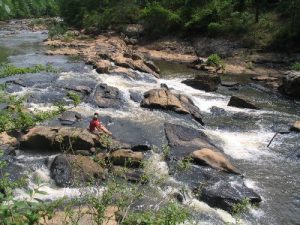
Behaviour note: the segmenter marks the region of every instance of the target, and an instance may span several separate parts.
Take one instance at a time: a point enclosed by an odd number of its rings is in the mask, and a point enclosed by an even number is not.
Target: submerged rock
[[[196,89],[203,90],[207,92],[212,92],[217,90],[218,89],[218,85],[221,83],[221,79],[220,76],[216,75],[196,75],[198,76],[193,79],[188,79],[181,82]]]
[[[100,165],[96,163],[90,158],[85,156],[73,155],[60,155],[56,156],[51,165],[50,170],[51,176],[54,180],[57,186],[62,187],[74,186],[78,186],[85,182],[93,182],[101,180],[105,178],[105,171]]]
[[[300,100],[300,72],[295,71],[291,71],[286,74],[287,75],[283,78],[283,82],[282,86],[279,87],[279,91],[282,93],[295,98],[299,98]]]
[[[229,87],[235,87],[239,85],[239,83],[238,82],[230,81],[222,81],[221,84],[222,86]]]
[[[256,109],[260,109],[252,103],[242,97],[234,96],[232,96],[229,101],[228,106],[230,106],[240,108]]]
[[[203,149],[195,151],[191,154],[192,157],[197,164],[203,165],[208,165],[212,167],[217,169],[226,171],[227,172],[236,174],[240,174],[238,171],[231,163],[226,157],[224,154],[215,151],[207,148],[203,148]]]
[[[92,100],[98,107],[103,108],[119,108],[121,107],[123,103],[120,91],[117,88],[113,87],[107,85],[102,83],[96,89],[94,96],[93,96]]]
[[[204,124],[202,120],[199,108],[195,105],[191,99],[184,95],[178,94],[173,94],[170,90],[164,89],[152,89],[144,94],[144,98],[142,102],[141,103],[141,107],[155,109],[161,109],[173,111],[180,114],[189,114],[193,116],[199,123],[203,125]]]

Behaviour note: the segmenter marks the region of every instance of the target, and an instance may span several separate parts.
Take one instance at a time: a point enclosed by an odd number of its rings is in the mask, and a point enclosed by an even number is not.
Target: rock
[[[102,83],[97,87],[94,95],[92,100],[98,107],[103,108],[119,108],[121,107],[123,103],[120,91],[117,88],[113,87],[107,85]]]
[[[92,155],[90,151],[86,150],[76,150],[74,153],[77,155],[87,156],[91,156]]]
[[[300,72],[293,71],[289,71],[283,79],[283,83],[282,86],[279,87],[279,91],[282,93],[295,98],[299,98],[300,100]]]
[[[141,145],[136,145],[132,147],[131,148],[132,151],[139,152],[143,152],[148,151],[152,149],[150,145],[146,144],[139,144]]]
[[[105,170],[101,166],[96,163],[90,158],[85,156],[73,155],[57,155],[51,165],[50,170],[51,176],[54,180],[57,186],[61,187],[78,186],[82,185],[83,182],[92,182],[99,181],[105,178]]]
[[[141,93],[137,92],[130,91],[130,99],[134,101],[135,102],[140,103],[143,99],[143,95]]]
[[[262,76],[251,77],[252,80],[257,81],[261,81],[265,82],[270,81],[268,82],[276,81],[279,79],[275,77],[272,77],[264,75]]]
[[[199,123],[203,125],[204,124],[201,118],[201,116],[200,111],[198,107],[194,105],[193,101],[191,99],[184,95],[179,94],[177,95],[173,94],[170,90],[162,89],[152,89],[144,94],[144,98],[142,102],[141,103],[141,107],[155,109],[161,109],[173,111],[180,114],[189,114],[193,116]]]
[[[214,106],[210,108],[210,112],[215,116],[219,116],[227,114],[226,113],[225,109]]]
[[[67,90],[72,90],[78,92],[79,92],[85,95],[89,95],[92,91],[92,88],[91,88],[87,86],[81,85],[76,85],[78,86],[70,87],[66,87]]]
[[[239,85],[239,83],[238,82],[234,82],[233,80],[233,82],[227,81],[222,81],[221,84],[222,86],[229,87],[234,87]]]
[[[173,158],[178,159],[188,156],[193,152],[198,149],[208,148],[216,151],[220,151],[212,142],[210,139],[203,131],[194,129],[189,127],[186,127],[169,123],[165,123],[164,125],[165,127],[165,131],[167,138],[169,146],[172,148],[171,154]]]
[[[108,73],[110,70],[112,66],[110,61],[108,60],[99,60],[101,61],[97,61],[94,65],[94,69],[95,68],[97,73],[101,74],[104,73]]]
[[[207,148],[203,148],[203,149],[195,151],[191,154],[192,157],[197,164],[204,165],[208,165],[212,167],[217,169],[226,171],[227,172],[236,174],[240,174],[238,171],[230,162],[226,157],[224,154],[215,151]]]
[[[138,24],[129,24],[124,28],[123,33],[130,38],[135,37],[133,38],[137,38],[141,36],[144,31],[144,27],[142,25]]]
[[[146,61],[145,60],[145,64],[153,71],[158,74],[160,73],[160,69],[155,65],[153,61],[148,61],[150,60]]]
[[[59,117],[59,121],[60,120],[62,125],[71,125],[73,124],[82,118],[82,115],[80,113],[72,111],[66,111]]]
[[[246,101],[243,97],[233,96],[232,96],[229,101],[228,106],[230,106],[240,108],[256,109],[258,110],[259,108],[247,100]]]
[[[166,85],[168,84],[162,83],[160,85],[161,88],[166,90],[170,90],[168,86]]]
[[[62,150],[67,151],[73,150],[73,151],[86,149],[90,149],[93,147],[101,146],[101,144],[98,136],[88,131],[88,129],[67,127],[51,127],[37,126],[29,130],[29,132],[21,137],[20,144],[21,149],[26,149],[43,151],[47,150],[62,151]]]
[[[181,82],[196,89],[203,90],[208,92],[212,92],[217,90],[218,88],[218,86],[221,82],[220,76],[216,75],[197,75],[197,77],[193,79],[188,79]]]
[[[6,132],[2,132],[1,134],[0,132],[0,146],[5,146],[3,145],[10,146],[14,147],[18,145],[18,141],[16,137],[12,136]]]
[[[292,131],[299,132],[300,132],[300,121],[296,121],[293,125],[290,130]]]
[[[199,192],[201,192],[200,200],[205,202],[212,207],[220,208],[230,212],[236,204],[243,202],[245,199],[249,199],[252,204],[261,202],[261,197],[257,194],[251,189],[245,186],[244,182],[242,180],[237,182],[234,184],[230,183],[230,178],[225,177],[224,180],[212,181],[211,179],[211,184],[204,185],[203,189]]]
[[[144,156],[142,152],[135,152],[129,149],[121,149],[119,150],[113,151],[109,156],[110,161],[115,165],[121,166],[134,167],[138,167],[140,166],[142,161],[144,158]]]
[[[147,182],[144,180],[144,171],[138,168],[139,169],[133,169],[125,167],[115,166],[112,167],[112,172],[113,174],[123,178],[128,181],[136,183],[143,183]]]
[[[144,58],[143,54],[142,54],[138,52],[134,52],[132,55],[132,59],[135,60],[144,60]]]

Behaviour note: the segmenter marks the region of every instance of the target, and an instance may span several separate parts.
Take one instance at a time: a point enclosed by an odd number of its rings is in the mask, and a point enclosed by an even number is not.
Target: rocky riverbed
[[[146,208],[158,204],[161,198],[171,199],[176,197],[182,204],[192,212],[193,220],[200,224],[215,224],[236,223],[235,218],[230,213],[233,206],[247,198],[253,203],[259,203],[258,208],[252,208],[242,216],[242,224],[296,224],[300,222],[299,213],[299,134],[292,126],[300,117],[300,107],[298,103],[273,92],[250,79],[252,75],[244,74],[242,78],[234,75],[225,75],[211,81],[204,82],[206,87],[212,87],[210,93],[186,85],[184,81],[191,78],[191,73],[202,76],[197,70],[192,72],[184,65],[167,64],[157,67],[148,60],[161,59],[180,62],[187,64],[199,58],[194,50],[187,48],[181,51],[172,48],[165,44],[163,49],[142,50],[140,46],[133,47],[120,38],[113,36],[100,36],[91,42],[83,40],[65,43],[48,40],[47,44],[54,45],[55,49],[50,49],[41,42],[47,38],[47,32],[34,32],[24,29],[9,31],[6,26],[0,32],[0,45],[5,55],[4,60],[19,66],[30,66],[36,64],[50,64],[61,70],[58,74],[44,73],[18,75],[1,79],[1,83],[5,83],[10,94],[27,97],[27,109],[33,112],[40,110],[51,110],[55,102],[62,101],[71,107],[72,103],[66,96],[71,89],[81,95],[82,103],[54,119],[31,129],[15,138],[9,134],[1,134],[2,145],[7,148],[7,154],[3,160],[9,161],[9,170],[15,179],[25,172],[30,176],[29,187],[35,187],[34,177],[39,176],[46,185],[41,188],[49,194],[37,197],[47,202],[62,197],[74,198],[80,196],[79,187],[92,180],[98,188],[109,174],[121,175],[117,172],[127,166],[124,182],[140,182],[146,172],[165,178],[163,184],[155,185],[145,180],[144,189],[151,189],[152,196],[142,202],[138,202],[137,206]],[[99,112],[101,120],[113,132],[113,139],[108,142],[88,132],[86,128],[91,117],[95,111]],[[20,189],[15,192],[17,198],[27,198],[26,190]],[[181,170],[178,166],[185,158],[189,159],[187,169]],[[113,163],[109,167],[96,163],[108,159]],[[170,146],[170,152],[166,156],[162,146],[166,144]],[[276,132],[280,133],[268,147],[270,141]],[[66,55],[83,56],[78,60]],[[147,167],[142,166],[145,161],[150,162]],[[99,193],[104,190],[100,189],[92,191]],[[153,56],[161,53],[161,58]],[[12,29],[16,24],[10,24]],[[182,73],[174,76],[178,71]]]

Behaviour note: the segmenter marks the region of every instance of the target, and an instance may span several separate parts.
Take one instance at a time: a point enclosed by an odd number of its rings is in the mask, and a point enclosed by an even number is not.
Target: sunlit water
[[[297,157],[300,153],[300,135],[295,133],[285,134],[279,134],[269,148],[267,146],[275,132],[288,129],[289,125],[300,118],[300,105],[292,101],[249,85],[249,78],[244,78],[240,92],[249,97],[263,108],[259,111],[235,108],[227,106],[230,96],[236,93],[222,86],[216,93],[207,93],[203,91],[196,90],[181,83],[181,81],[195,73],[181,66],[170,67],[166,64],[162,64],[163,79],[157,79],[139,72],[140,80],[133,80],[121,76],[102,74],[98,74],[89,67],[61,56],[44,56],[42,42],[47,36],[44,32],[30,32],[26,31],[10,33],[0,29],[0,60],[11,62],[18,66],[26,66],[49,63],[62,70],[57,80],[43,85],[49,77],[42,74],[37,74],[29,76],[23,75],[1,79],[0,83],[19,78],[29,79],[33,76],[40,76],[40,80],[35,84],[24,87],[12,87],[11,92],[18,95],[33,96],[28,103],[29,110],[48,110],[53,108],[53,102],[58,99],[70,102],[65,97],[65,91],[62,87],[64,83],[73,82],[88,82],[105,83],[119,89],[122,93],[124,105],[121,109],[98,109],[87,101],[72,109],[81,113],[85,119],[75,126],[85,127],[89,118],[95,111],[99,112],[101,117],[114,118],[107,121],[107,125],[112,132],[127,141],[136,141],[127,133],[133,129],[137,130],[135,138],[142,140],[152,145],[160,146],[165,143],[163,127],[163,122],[170,122],[189,126],[200,129],[200,125],[195,122],[174,114],[161,111],[143,109],[135,102],[130,99],[130,92],[142,94],[146,91],[155,88],[159,88],[161,84],[166,84],[175,92],[186,93],[200,109],[205,123],[205,133],[214,140],[232,160],[245,176],[247,186],[252,188],[262,197],[263,201],[258,208],[253,208],[240,222],[244,224],[300,224],[300,161]],[[82,190],[71,188],[57,188],[50,177],[49,170],[45,165],[44,160],[50,160],[55,156],[41,155],[20,152],[15,160],[17,164],[30,174],[29,187],[36,187],[36,176],[46,184],[40,188],[49,194],[36,197],[48,201],[66,196],[70,198],[82,195]],[[195,212],[195,220],[200,224],[222,224],[235,222],[234,218],[228,213],[219,209],[213,209],[206,204],[193,198],[191,193],[187,193],[183,204]],[[157,154],[153,154],[150,160],[152,164],[148,169],[150,174],[168,178],[166,187],[159,187],[158,195],[165,196],[170,196],[185,185],[168,176],[168,166]],[[15,195],[19,198],[31,198],[24,190],[17,190]],[[225,110],[224,114],[214,114],[211,110],[215,106]],[[85,190],[101,195],[103,188]],[[154,174],[151,168],[157,168]],[[58,122],[52,121],[52,125]]]

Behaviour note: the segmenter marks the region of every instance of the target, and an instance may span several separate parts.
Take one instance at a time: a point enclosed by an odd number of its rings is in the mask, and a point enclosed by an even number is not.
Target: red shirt
[[[95,131],[96,127],[98,127],[100,125],[100,121],[98,120],[94,120],[90,121],[89,131],[90,130],[91,132]]]

